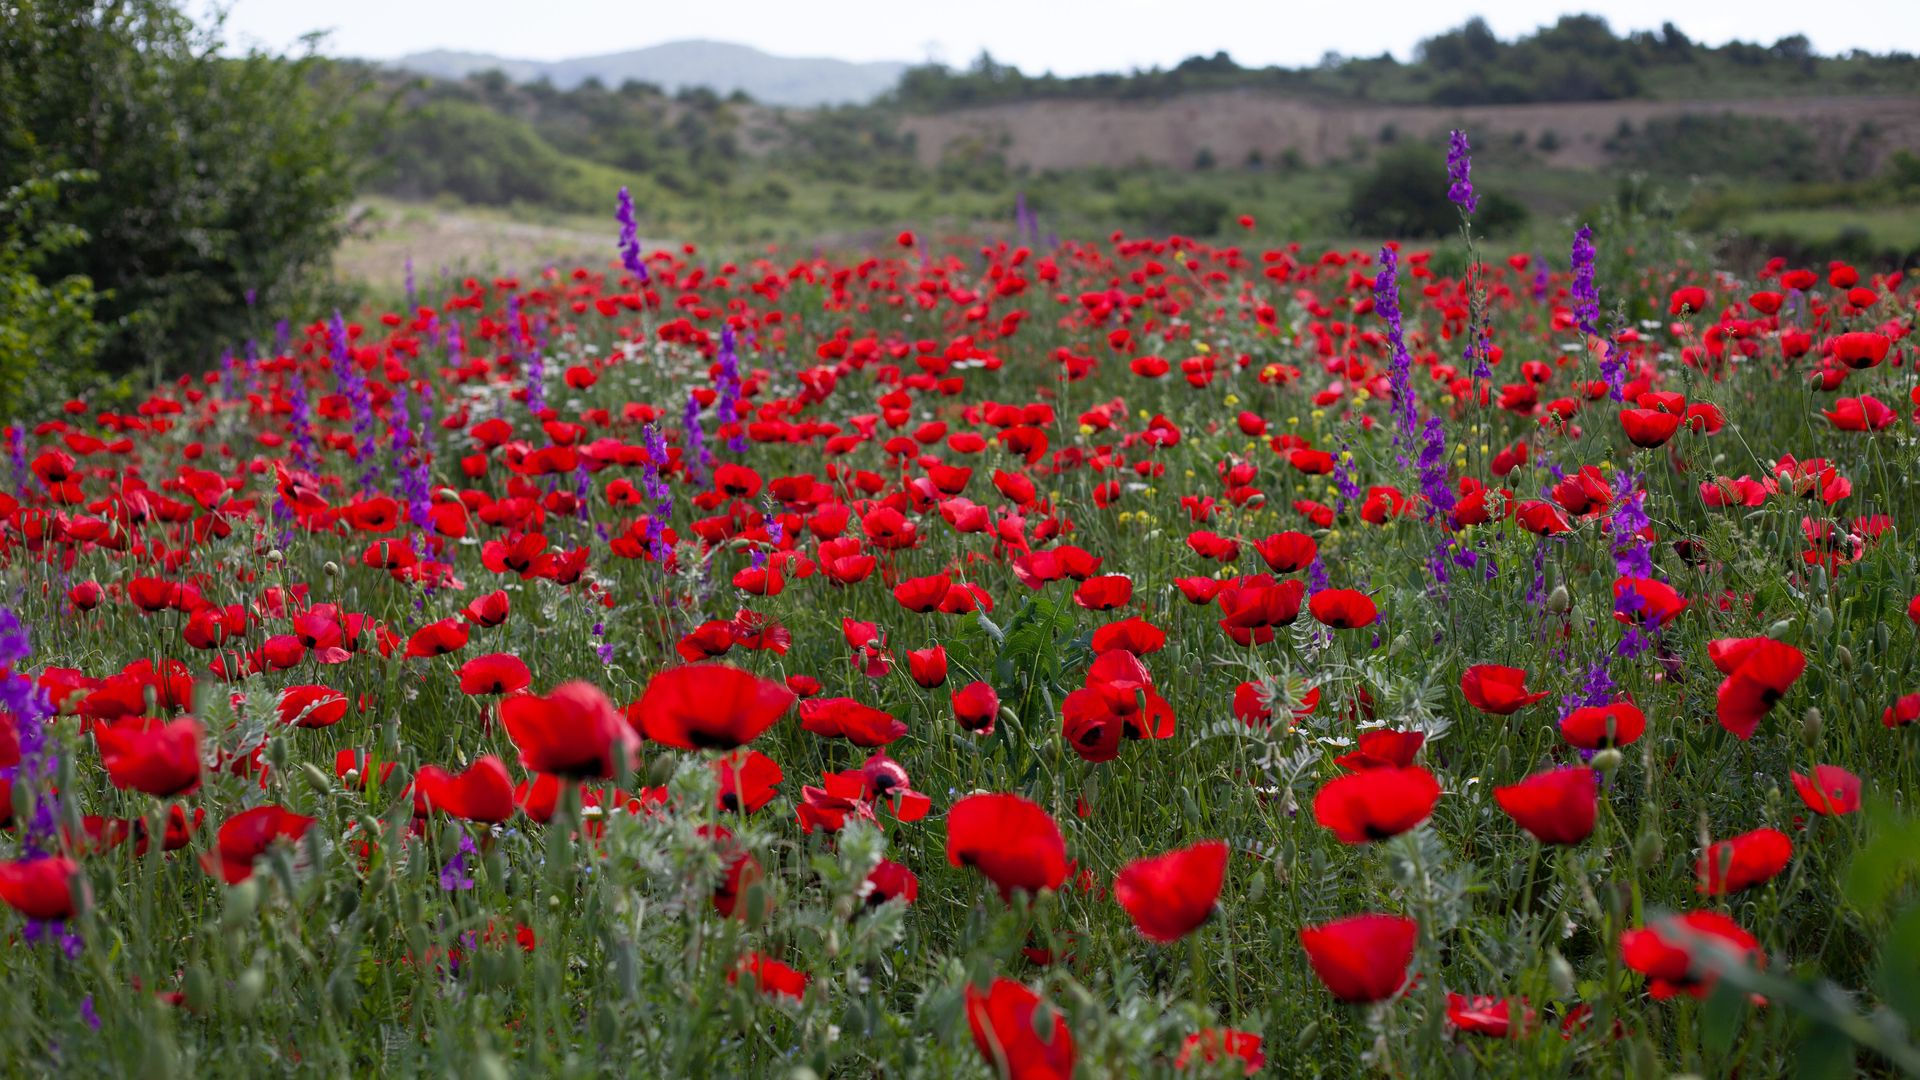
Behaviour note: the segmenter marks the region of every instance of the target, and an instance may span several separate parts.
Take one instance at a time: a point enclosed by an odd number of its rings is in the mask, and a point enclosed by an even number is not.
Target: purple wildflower
[[[449,892],[474,889],[476,883],[467,870],[467,857],[478,852],[470,835],[463,831],[455,855],[444,866],[439,876],[439,884],[442,889]]]
[[[682,421],[687,443],[686,451],[689,480],[697,486],[704,486],[704,476],[710,473],[713,466],[713,456],[706,444],[704,429],[700,417],[701,408],[698,400],[690,391],[683,412]]]
[[[1576,234],[1570,252],[1570,263],[1573,279],[1571,294],[1574,304],[1573,314],[1577,326],[1589,335],[1598,333],[1599,301],[1595,277],[1596,250],[1592,240],[1592,228],[1583,225]]]
[[[1395,420],[1394,440],[1399,466],[1406,467],[1405,451],[1416,439],[1417,416],[1411,373],[1412,360],[1405,342],[1402,312],[1399,302],[1397,282],[1397,254],[1392,247],[1382,247],[1380,255],[1381,268],[1374,281],[1373,294],[1375,310],[1387,324],[1389,341],[1392,352],[1389,370],[1389,382],[1392,397],[1391,410]]]
[[[624,186],[619,189],[616,218],[621,227],[618,243],[623,265],[642,285],[648,284],[650,278],[640,252],[637,222],[634,205],[629,189]]]
[[[669,456],[665,438],[655,425],[649,424],[642,430],[642,444],[647,457],[643,465],[643,489],[648,506],[646,536],[651,556],[656,562],[664,562],[670,552],[664,537],[664,530],[674,508],[671,490],[663,476],[662,469],[667,464]]]
[[[1453,130],[1450,135],[1447,165],[1449,180],[1448,198],[1466,214],[1470,215],[1477,209],[1477,199],[1470,177],[1471,168],[1469,143],[1464,131]]]
[[[718,361],[718,389],[717,422],[721,431],[736,425],[741,418],[740,406],[742,395],[742,385],[739,373],[737,345],[733,330],[729,327],[722,330]],[[728,450],[737,454],[746,452],[748,445],[745,435],[737,428],[727,441]]]

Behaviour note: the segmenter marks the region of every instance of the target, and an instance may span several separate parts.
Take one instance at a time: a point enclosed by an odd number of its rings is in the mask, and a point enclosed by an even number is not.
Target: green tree
[[[102,331],[92,315],[100,298],[85,275],[72,275],[50,281],[41,277],[42,266],[53,256],[87,241],[85,232],[76,226],[42,220],[64,187],[93,181],[91,174],[62,173],[25,182],[0,193],[0,416],[12,416],[30,380],[39,371],[87,372],[100,343]]]
[[[200,28],[171,0],[13,0],[0,6],[0,191],[64,170],[91,171],[97,182],[64,188],[52,215],[80,229],[77,240],[45,255],[45,273],[54,280],[83,275],[101,289],[99,312],[109,332],[100,352],[100,367],[110,372],[200,366],[249,326],[249,297],[287,301],[328,261],[344,230],[357,167],[347,144],[354,87],[341,84],[340,72],[311,54],[291,59],[255,51],[239,56],[222,55],[219,22]]]

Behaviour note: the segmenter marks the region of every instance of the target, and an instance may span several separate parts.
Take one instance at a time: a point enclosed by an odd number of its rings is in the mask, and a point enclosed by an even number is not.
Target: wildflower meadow
[[[0,578],[0,810],[0,1070],[8,1074],[857,1077],[1852,1075],[1920,1070],[1920,747],[1916,288],[1888,266],[1720,264],[1620,214],[1574,226],[1555,251],[1490,251],[1476,236],[1472,147],[1455,132],[1447,162],[1464,243],[1306,248],[1241,216],[1236,240],[903,232],[874,251],[808,254],[643,246],[644,205],[608,192],[607,260],[509,277],[409,272],[404,299],[255,329],[206,369],[114,407],[79,399],[8,426]]]

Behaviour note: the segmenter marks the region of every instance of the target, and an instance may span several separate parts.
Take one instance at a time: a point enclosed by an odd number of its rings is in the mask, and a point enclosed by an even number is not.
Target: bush
[[[79,229],[57,250],[43,253],[49,279],[88,278],[100,289],[99,312],[110,333],[101,344],[100,365],[109,371],[202,364],[252,325],[247,298],[288,299],[306,273],[329,259],[343,231],[354,178],[353,157],[345,143],[352,93],[314,56],[291,60],[258,52],[223,56],[218,28],[200,29],[169,0],[128,0],[110,5],[78,0],[20,0],[0,7],[0,191],[64,170],[90,170],[98,181],[63,189],[52,216]]]
[[[1202,237],[1217,234],[1230,208],[1219,196],[1199,191],[1172,191],[1156,188],[1132,190],[1119,199],[1115,208],[1121,218],[1134,228]]]
[[[1368,236],[1439,237],[1457,230],[1460,213],[1447,198],[1448,182],[1444,159],[1437,149],[1426,146],[1405,146],[1382,155],[1368,172],[1358,179],[1350,190],[1346,212],[1347,224],[1357,233]],[[1525,222],[1527,210],[1513,198],[1481,187],[1474,224],[1489,236],[1509,232]]]
[[[61,173],[14,186],[0,196],[0,415],[12,416],[32,375],[41,370],[62,372],[70,377],[83,375],[91,366],[104,332],[92,314],[100,299],[86,275],[69,275],[49,282],[38,275],[47,259],[86,240],[84,231],[75,226],[54,222],[39,224],[38,219],[55,203],[63,187],[93,180],[90,174]]]

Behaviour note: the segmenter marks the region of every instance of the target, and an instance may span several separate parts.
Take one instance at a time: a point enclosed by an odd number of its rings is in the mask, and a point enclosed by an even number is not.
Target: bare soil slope
[[[1875,156],[1920,146],[1920,96],[1603,102],[1498,106],[1443,107],[1322,103],[1257,89],[1193,94],[1159,102],[1039,101],[906,117],[902,126],[915,135],[922,163],[936,165],[952,146],[978,141],[1001,150],[1009,164],[1038,170],[1140,163],[1188,169],[1205,149],[1223,166],[1239,165],[1255,150],[1269,163],[1293,149],[1307,165],[1352,157],[1356,148],[1377,145],[1389,126],[1402,137],[1425,138],[1457,127],[1472,131],[1478,144],[1519,133],[1549,166],[1591,168],[1607,164],[1606,142],[1625,121],[1637,127],[1659,116],[1732,113],[1795,120],[1839,144],[1870,123]]]

